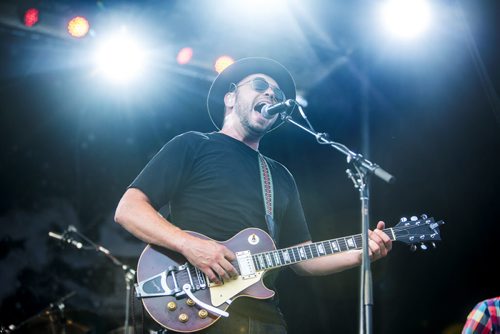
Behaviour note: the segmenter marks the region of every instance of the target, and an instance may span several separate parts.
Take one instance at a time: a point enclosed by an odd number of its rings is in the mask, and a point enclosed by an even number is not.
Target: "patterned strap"
[[[275,223],[273,218],[274,214],[274,195],[272,177],[268,164],[266,160],[262,154],[258,154],[259,161],[260,173],[264,203],[265,211],[265,217],[268,228],[272,238],[277,242],[277,227]]]

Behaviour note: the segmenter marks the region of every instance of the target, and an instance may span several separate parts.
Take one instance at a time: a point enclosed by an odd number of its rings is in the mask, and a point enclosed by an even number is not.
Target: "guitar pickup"
[[[256,273],[255,266],[253,260],[252,255],[250,251],[246,250],[246,251],[237,252],[235,253],[238,263],[242,279],[247,279],[256,277]]]

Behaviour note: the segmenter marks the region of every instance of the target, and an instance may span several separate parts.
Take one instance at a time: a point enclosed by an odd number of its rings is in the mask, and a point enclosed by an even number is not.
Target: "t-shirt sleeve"
[[[175,195],[177,191],[182,185],[190,171],[192,165],[193,157],[192,150],[193,152],[193,133],[185,133],[174,138],[162,147],[162,148],[150,161],[131,184],[128,188],[136,188],[142,191],[149,199],[154,207],[158,210],[169,202]]]

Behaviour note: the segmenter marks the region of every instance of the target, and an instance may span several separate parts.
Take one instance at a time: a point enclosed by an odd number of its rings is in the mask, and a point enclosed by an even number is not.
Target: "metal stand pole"
[[[369,224],[369,194],[368,177],[372,174],[378,177],[388,183],[394,183],[395,177],[384,170],[379,166],[366,159],[360,154],[355,153],[342,144],[330,140],[328,134],[316,132],[308,120],[300,105],[296,104],[301,115],[308,124],[308,128],[295,121],[285,111],[281,115],[281,119],[285,122],[290,123],[307,132],[314,136],[319,144],[326,144],[345,154],[347,158],[347,162],[352,164],[355,170],[354,174],[349,168],[346,172],[348,176],[353,182],[355,187],[359,190],[361,205],[362,252],[362,259],[360,283],[360,319],[359,330],[360,334],[372,334],[372,314],[373,302],[372,279],[369,254],[368,238]]]
[[[125,315],[124,328],[125,334],[129,334],[129,328],[130,308],[130,299],[131,295],[132,287],[134,283],[135,273],[135,271],[129,268],[125,273],[126,291],[125,311]],[[130,331],[130,334],[132,334],[132,331]]]
[[[369,222],[369,184],[367,179],[367,175],[360,170],[357,174],[353,174],[351,170],[347,170],[347,173],[353,182],[355,187],[359,190],[361,206],[361,219],[362,241],[363,246],[362,251],[362,262],[360,272],[360,302],[359,333],[372,334],[372,317],[373,299],[371,265],[368,248],[369,236],[368,238]]]

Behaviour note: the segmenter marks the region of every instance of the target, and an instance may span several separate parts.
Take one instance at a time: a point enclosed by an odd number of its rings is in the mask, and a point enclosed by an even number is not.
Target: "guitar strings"
[[[348,238],[354,238],[356,245],[361,241],[362,244],[362,234],[357,234],[348,237],[344,237],[316,242],[302,246],[294,246],[281,249],[275,249],[259,253],[252,254],[252,259],[258,261],[254,258],[260,255],[265,257],[266,254],[271,254],[275,252],[292,251],[300,247],[304,247],[304,251],[306,252],[306,258],[313,254],[312,250],[308,246],[309,250],[303,246],[311,245],[315,245],[327,242],[334,240],[338,240]],[[391,229],[395,232],[402,232],[411,230],[420,227],[424,227],[431,224],[426,224],[418,226],[413,225],[398,227],[389,228],[382,230],[386,233],[391,234]],[[176,279],[177,281],[181,280],[190,282],[189,276],[185,270],[176,273]],[[187,261],[188,269],[190,272],[193,281],[197,280],[196,270],[194,266]],[[237,271],[239,275],[241,274],[239,270],[239,265],[237,260],[229,261]],[[281,264],[277,266],[273,265],[270,267],[264,269],[269,269],[282,266]],[[284,265],[300,262],[296,260],[286,264]],[[342,252],[340,251],[324,255],[331,255]],[[354,248],[349,248],[346,243],[346,251]],[[406,237],[412,235],[407,233]],[[397,238],[393,239],[397,241]],[[420,235],[418,234],[413,234],[414,235]],[[207,276],[203,274],[205,277]]]
[[[350,236],[316,242],[302,246],[294,246],[286,248],[280,249],[274,249],[269,251],[253,254],[252,253],[253,260],[257,256],[265,256],[277,252],[286,252],[293,251],[298,249],[298,248],[302,247],[306,253],[306,259],[301,258],[299,253],[299,261],[297,261],[295,256],[295,260],[291,262],[285,264],[290,264],[298,262],[309,259],[311,255],[315,257],[310,247],[303,247],[309,245],[316,245],[329,242],[334,240],[338,241],[344,239],[346,250],[342,250],[342,246],[339,246],[340,250],[329,254],[323,254],[326,255],[331,255],[345,251],[353,249],[360,249],[357,244],[362,243],[362,235],[360,234]],[[396,233],[410,230],[415,229],[419,227],[425,227],[431,225],[428,223],[424,223],[426,224],[415,226],[416,225],[411,225],[399,227],[388,228],[383,230],[385,233],[392,234],[391,229]],[[353,238],[356,244],[355,248],[350,248],[345,241],[346,238]],[[278,267],[282,265],[280,264],[277,266],[273,264],[268,268]],[[412,234],[406,234],[405,237],[411,236]],[[412,235],[421,235],[418,232]],[[394,240],[398,240],[395,236]]]

